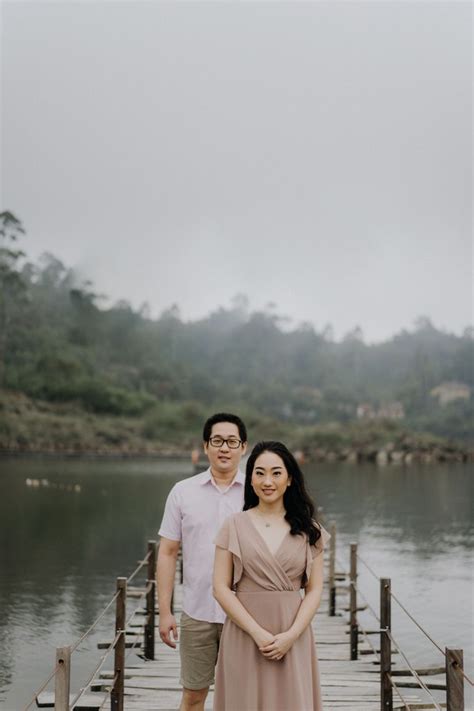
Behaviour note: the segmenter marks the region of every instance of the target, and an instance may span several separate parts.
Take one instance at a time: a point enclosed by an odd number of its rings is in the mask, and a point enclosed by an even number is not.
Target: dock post
[[[447,711],[464,711],[464,687],[462,671],[463,671],[463,650],[446,648],[446,693]]]
[[[147,586],[149,589],[146,595],[146,620],[144,634],[144,653],[145,659],[154,660],[155,656],[155,611],[156,589],[156,540],[148,540],[148,554],[149,554],[147,571]]]
[[[330,527],[330,532],[331,536],[330,543],[329,576],[329,616],[335,616],[336,612],[336,588],[335,569],[336,547],[336,524],[332,523]]]
[[[391,580],[388,578],[380,578],[380,662],[381,684],[381,711],[392,711],[393,707],[393,694],[390,676],[391,672],[391,640],[387,632],[391,630]]]
[[[350,656],[351,660],[358,660],[358,638],[359,634],[357,616],[357,591],[356,587],[357,581],[357,543],[351,543],[350,546]]]
[[[56,648],[56,663],[59,668],[55,676],[55,690],[54,707],[55,711],[69,711],[70,689],[70,661],[71,655],[70,646]]]
[[[111,711],[123,711],[124,707],[124,679],[125,649],[126,635],[125,631],[126,617],[126,608],[127,578],[118,576],[116,584],[118,594],[116,602],[116,611],[115,634],[120,634],[115,644],[114,665],[114,681],[111,693]]]

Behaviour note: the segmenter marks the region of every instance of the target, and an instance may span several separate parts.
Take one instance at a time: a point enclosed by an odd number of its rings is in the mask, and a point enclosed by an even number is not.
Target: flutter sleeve
[[[312,565],[315,558],[322,554],[331,537],[321,524],[316,524],[320,531],[321,535],[314,545],[310,545],[309,540],[307,541],[306,554],[306,565],[304,577],[304,587],[309,580],[311,573]]]
[[[215,545],[232,553],[233,559],[233,590],[241,578],[243,572],[242,557],[234,516],[230,516],[225,520],[218,533],[214,541]]]

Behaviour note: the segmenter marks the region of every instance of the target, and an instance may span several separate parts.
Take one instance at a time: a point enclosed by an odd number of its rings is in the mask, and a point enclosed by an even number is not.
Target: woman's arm
[[[249,613],[231,590],[233,574],[233,564],[232,555],[229,551],[216,546],[213,582],[213,593],[216,600],[221,606],[229,618],[243,630],[252,637],[256,644],[259,648],[269,644],[276,638],[259,625]]]
[[[264,656],[270,659],[279,660],[284,656],[311,622],[320,604],[322,595],[323,585],[323,576],[324,556],[321,554],[314,559],[310,577],[305,591],[305,595],[292,626],[286,631],[276,635],[273,642],[261,649]]]

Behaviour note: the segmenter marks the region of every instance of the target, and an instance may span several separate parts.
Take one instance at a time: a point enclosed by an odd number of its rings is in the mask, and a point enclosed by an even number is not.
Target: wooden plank
[[[75,706],[75,710],[80,711],[97,711],[108,695],[93,693],[89,694],[85,694]],[[54,708],[55,698],[55,692],[42,692],[37,696],[36,703],[38,708]],[[70,706],[74,700],[74,699],[77,694],[70,694],[69,701]]]

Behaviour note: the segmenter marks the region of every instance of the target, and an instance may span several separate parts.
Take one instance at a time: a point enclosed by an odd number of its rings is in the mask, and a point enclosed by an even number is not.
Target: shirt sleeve
[[[158,534],[163,537],[177,541],[181,541],[182,535],[182,522],[180,500],[179,493],[174,485],[167,498],[164,513],[160,528]]]

